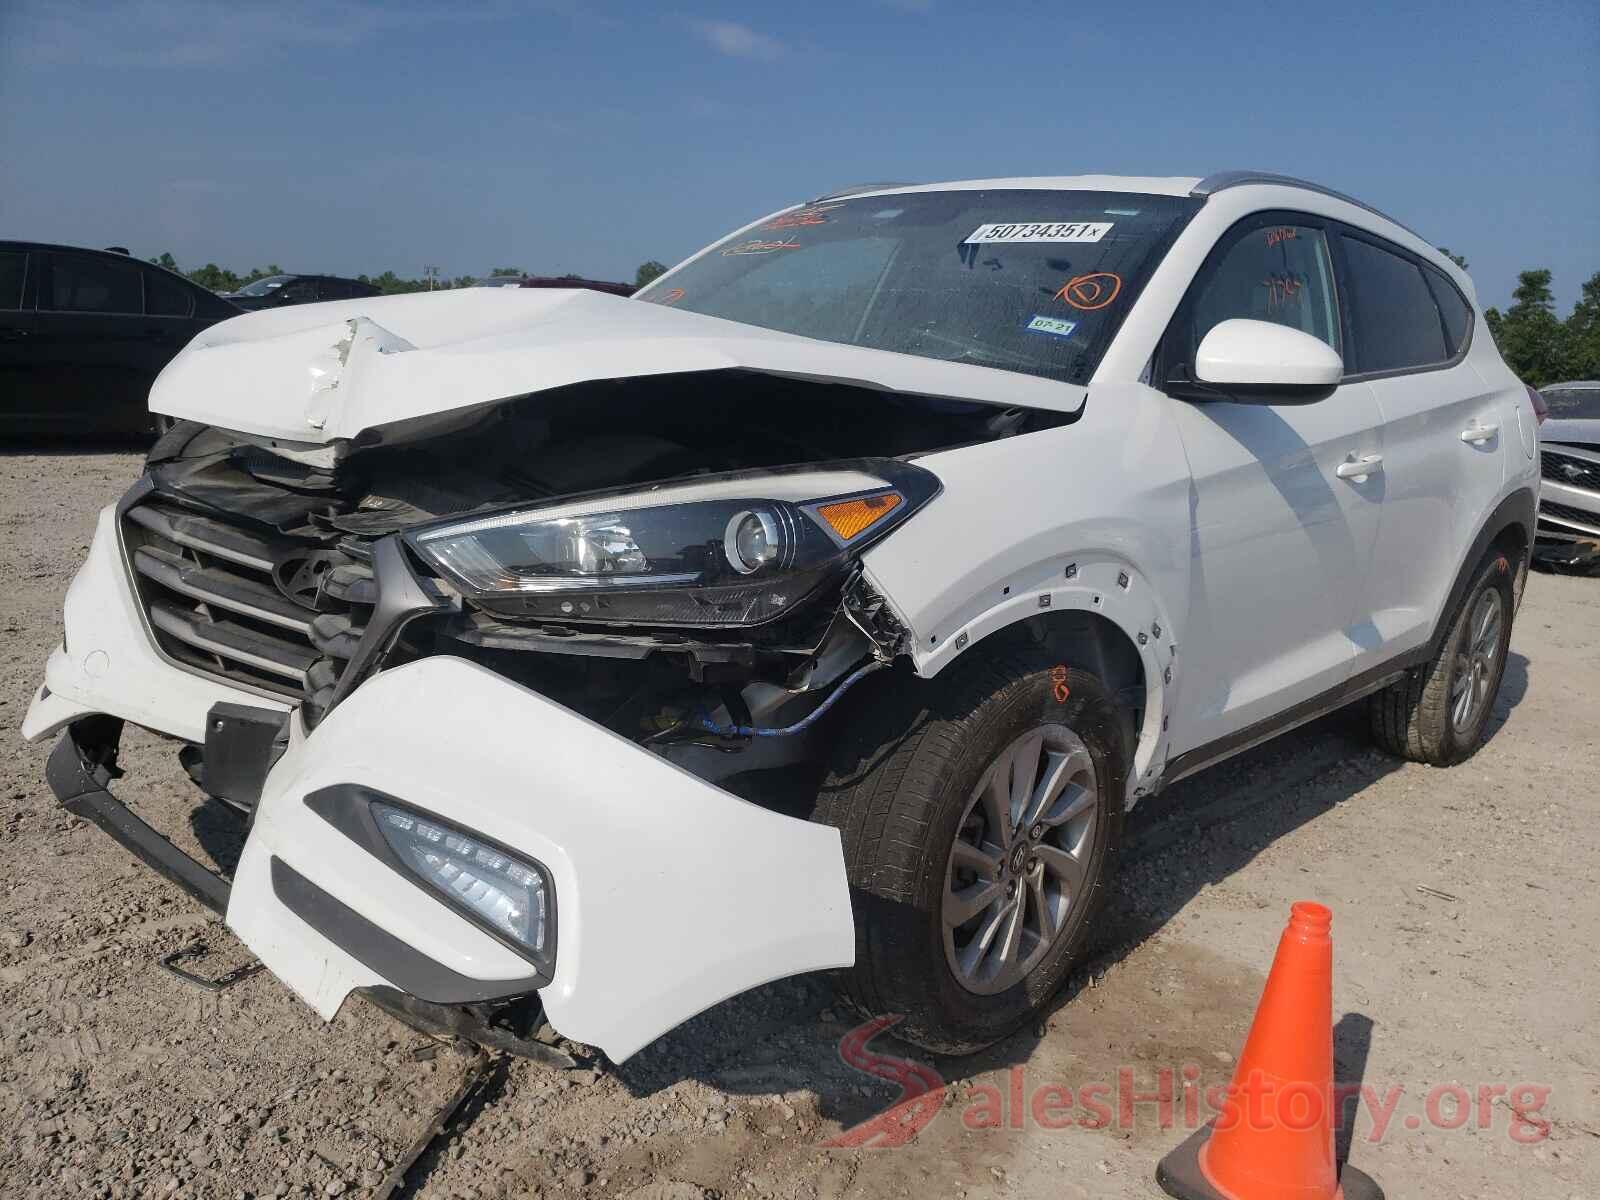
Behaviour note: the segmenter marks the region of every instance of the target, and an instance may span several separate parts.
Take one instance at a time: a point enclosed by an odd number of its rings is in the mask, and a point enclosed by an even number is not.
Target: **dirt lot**
[[[1372,1089],[1341,1141],[1394,1198],[1600,1195],[1600,1031],[1594,934],[1600,926],[1600,795],[1600,581],[1534,576],[1518,621],[1492,740],[1469,764],[1447,772],[1397,764],[1369,749],[1354,718],[1336,716],[1177,787],[1135,818],[1127,862],[1094,966],[1076,978],[1048,1023],[971,1060],[936,1060],[945,1104],[909,1143],[893,1148],[827,1148],[821,1142],[888,1106],[900,1087],[844,1065],[838,1045],[851,1026],[821,979],[786,980],[713,1009],[621,1066],[566,1072],[520,1061],[498,1064],[480,1096],[411,1171],[406,1194],[433,1197],[616,1195],[653,1198],[941,1195],[1152,1196],[1155,1162],[1184,1135],[1181,1095],[1168,1130],[1153,1100],[1118,1119],[1119,1070],[1141,1096],[1155,1092],[1163,1068],[1204,1087],[1227,1082],[1290,900],[1315,897],[1334,907],[1336,1043],[1341,1075]],[[158,969],[156,958],[200,938],[212,972],[247,961],[248,953],[196,905],[54,802],[42,780],[48,745],[25,746],[13,731],[0,777],[0,843],[9,877],[0,904],[0,1193],[21,1196],[367,1195],[461,1078],[466,1060],[446,1051],[419,1061],[422,1038],[361,1002],[350,1002],[329,1027],[265,973],[215,997],[186,987]],[[60,598],[89,541],[94,511],[124,490],[140,463],[131,450],[70,453],[0,452],[0,544],[10,584],[0,621],[0,724],[16,730],[59,631]],[[237,842],[227,822],[199,805],[169,743],[130,731],[121,793],[193,853],[227,867]],[[873,1049],[910,1053],[884,1038]]]

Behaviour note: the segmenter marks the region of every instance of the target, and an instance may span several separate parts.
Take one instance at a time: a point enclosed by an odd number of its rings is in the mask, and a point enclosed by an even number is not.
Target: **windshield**
[[[1550,419],[1600,419],[1600,387],[1539,390],[1546,403]]]
[[[833,342],[1008,369],[1079,384],[1086,383],[1155,264],[1199,203],[1186,198],[1111,192],[999,189],[896,194],[822,202],[795,209],[719,244],[638,295],[638,299]]]
[[[253,297],[265,296],[280,288],[294,277],[287,275],[277,275],[263,278],[255,281],[243,287],[235,294],[240,296]]]

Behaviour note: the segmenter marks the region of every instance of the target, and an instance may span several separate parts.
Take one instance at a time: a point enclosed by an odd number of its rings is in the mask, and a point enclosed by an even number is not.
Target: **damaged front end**
[[[1063,416],[731,370],[583,383],[490,406],[432,436],[356,437],[333,454],[299,455],[262,438],[183,421],[152,450],[146,474],[103,523],[67,608],[67,634],[24,729],[32,737],[65,729],[51,774],[61,799],[210,904],[273,971],[327,1018],[357,989],[422,1025],[518,1039],[540,1010],[559,1033],[622,1058],[709,1004],[777,976],[851,963],[855,936],[837,831],[807,820],[818,738],[841,695],[907,649],[905,629],[861,574],[860,554],[937,497],[939,481],[909,460],[927,451],[1008,436]],[[110,797],[119,717],[176,737],[194,782],[250,823],[231,889],[182,855]],[[100,649],[113,669],[90,670]]]

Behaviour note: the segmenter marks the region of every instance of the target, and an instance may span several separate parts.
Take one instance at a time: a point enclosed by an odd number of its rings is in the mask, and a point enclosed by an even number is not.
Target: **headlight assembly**
[[[877,478],[882,484],[843,495],[807,492],[839,481],[838,472],[786,472],[697,481],[682,487],[510,510],[416,528],[406,536],[413,549],[486,611],[508,617],[584,623],[727,627],[756,625],[784,615],[824,582],[843,573],[851,559],[932,498],[940,486],[928,471],[896,461],[851,464],[850,479]]]

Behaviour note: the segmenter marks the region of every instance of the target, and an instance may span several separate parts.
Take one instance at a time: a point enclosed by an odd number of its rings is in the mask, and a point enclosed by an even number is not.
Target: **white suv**
[[[1004,1035],[1047,1001],[1083,949],[1129,807],[1169,782],[1340,705],[1370,696],[1374,736],[1393,753],[1443,766],[1478,746],[1499,684],[1535,522],[1538,448],[1530,399],[1485,334],[1470,279],[1419,236],[1357,201],[1289,178],[1232,173],[1204,179],[1079,177],[854,188],[765,216],[691,258],[630,300],[584,291],[470,290],[342,301],[245,315],[205,330],[163,373],[150,407],[177,420],[124,500],[104,512],[24,733],[61,736],[49,773],[58,797],[214,908],[274,972],[327,1018],[357,989],[410,1020],[527,1052],[538,1020],[619,1060],[694,1013],[764,980],[829,967],[863,1010],[902,1015],[904,1036],[939,1051],[969,1051]],[[171,846],[108,792],[123,719],[172,737],[203,793],[239,812],[249,834],[231,882]]]

